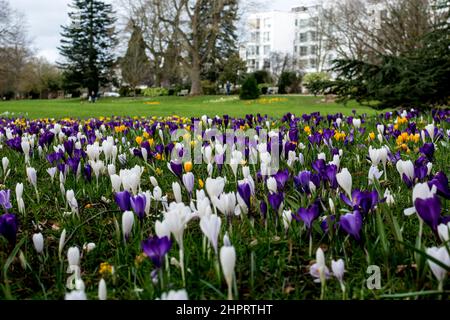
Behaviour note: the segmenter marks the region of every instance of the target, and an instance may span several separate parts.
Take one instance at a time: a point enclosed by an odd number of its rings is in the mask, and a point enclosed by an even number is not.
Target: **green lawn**
[[[176,115],[189,117],[194,116],[200,116],[204,114],[211,116],[227,114],[231,116],[242,116],[260,113],[275,117],[279,117],[288,112],[299,114],[308,113],[319,111],[325,114],[341,112],[349,115],[353,109],[357,109],[359,114],[366,113],[372,114],[377,112],[369,108],[360,106],[355,102],[350,103],[346,106],[340,104],[322,102],[322,97],[304,96],[289,96],[267,97],[266,99],[278,98],[284,100],[271,102],[258,101],[246,102],[240,100],[212,102],[222,98],[218,96],[203,96],[201,97],[162,97],[154,99],[142,98],[104,98],[93,104],[78,99],[62,100],[29,100],[0,102],[0,114],[7,112],[12,113],[16,116],[21,115],[31,118],[51,117],[49,118],[78,117],[83,118],[105,116],[163,116]],[[155,102],[160,104],[152,105],[146,104],[146,102]]]

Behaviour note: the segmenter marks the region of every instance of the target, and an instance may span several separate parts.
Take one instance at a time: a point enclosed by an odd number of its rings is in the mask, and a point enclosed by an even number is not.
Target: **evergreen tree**
[[[130,39],[128,44],[128,48],[125,56],[121,60],[121,66],[122,76],[125,81],[135,91],[137,86],[141,84],[147,80],[150,74],[150,63],[148,57],[146,53],[146,46],[143,38],[142,31],[137,25],[133,25],[133,31]]]
[[[227,60],[238,53],[237,40],[237,27],[236,27],[238,19],[238,0],[227,0],[223,10],[214,14],[211,12],[213,7],[210,0],[202,0],[202,21],[201,26],[206,25],[212,25],[213,20],[220,21],[217,32],[213,32],[209,34],[209,37],[215,37],[214,41],[208,42],[214,44],[213,48],[210,50],[204,46],[200,49],[203,52],[208,53],[202,66],[202,78],[214,82],[218,80],[225,67]]]
[[[110,83],[113,77],[113,68],[115,60],[113,50],[117,42],[114,27],[115,20],[113,10],[111,5],[98,0],[74,0],[70,6],[72,10],[69,14],[71,22],[68,26],[62,26],[63,30],[60,51],[61,54],[65,59],[64,63],[58,63],[65,72],[66,87],[78,87],[87,88],[89,93],[93,92],[97,93],[100,86]]]

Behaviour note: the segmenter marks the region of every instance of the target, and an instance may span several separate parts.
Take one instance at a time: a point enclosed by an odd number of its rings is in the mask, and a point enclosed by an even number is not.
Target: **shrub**
[[[243,100],[251,100],[259,98],[260,94],[260,90],[259,90],[257,82],[254,76],[249,76],[242,85],[240,93],[240,99]]]
[[[262,83],[264,84],[258,84],[258,87],[261,93],[261,94],[266,95],[268,92],[268,90],[271,85],[266,83]]]
[[[167,96],[168,94],[168,90],[165,88],[158,87],[156,88],[148,88],[143,91],[144,96],[148,97],[152,97]]]
[[[308,91],[313,94],[316,95],[320,93],[326,93],[322,91],[324,90],[324,86],[329,83],[330,78],[328,74],[324,72],[313,72],[315,73],[310,73],[306,74],[303,80],[303,82]]]
[[[280,94],[294,93],[298,93],[300,91],[301,77],[299,76],[294,72],[286,71],[288,72],[283,72],[280,77],[278,84]]]
[[[205,80],[201,82],[203,94],[208,95],[215,95],[219,92],[215,83],[208,80]]]
[[[253,77],[254,76],[257,83],[257,84],[270,83],[272,82],[272,80],[270,72],[266,70],[258,70],[253,73]]]

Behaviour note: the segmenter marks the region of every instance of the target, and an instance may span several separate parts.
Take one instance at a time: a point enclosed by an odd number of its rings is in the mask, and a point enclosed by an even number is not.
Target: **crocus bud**
[[[182,197],[180,184],[177,182],[173,182],[172,185],[172,187],[175,199],[177,203],[181,203],[182,201]]]
[[[41,254],[43,252],[44,246],[44,239],[42,233],[37,233],[32,236],[32,238],[33,244],[37,253]]]
[[[68,256],[68,260],[69,266],[79,266],[80,260],[80,252],[78,248],[79,247],[72,247],[70,248],[69,248],[67,256]]]
[[[343,168],[341,172],[337,174],[336,173],[336,178],[339,185],[347,194],[351,200],[352,196],[351,194],[352,192],[352,177],[350,173],[347,168]]]
[[[270,192],[275,193],[277,192],[277,183],[275,178],[273,177],[272,177],[267,180],[267,187]]]
[[[134,222],[134,216],[133,212],[129,211],[125,211],[122,216],[122,231],[125,238],[129,238],[128,237],[130,234],[131,233]]]
[[[64,247],[65,243],[66,233],[66,229],[64,229],[61,233],[60,239],[59,242],[59,248],[58,252],[60,257],[61,257],[62,251]]]
[[[158,183],[155,177],[153,176],[151,176],[150,179],[150,181],[153,186],[153,187],[157,187],[158,185]]]
[[[232,289],[231,291],[234,271],[236,260],[236,255],[235,248],[232,246],[223,246],[220,251],[220,260],[224,276],[228,286],[228,299],[232,301]]]
[[[344,265],[344,261],[341,259],[340,259],[336,261],[334,260],[332,260],[331,266],[333,274],[341,283],[342,283],[345,270]]]
[[[98,296],[99,300],[107,300],[107,288],[105,280],[102,278],[99,283],[98,290]]]

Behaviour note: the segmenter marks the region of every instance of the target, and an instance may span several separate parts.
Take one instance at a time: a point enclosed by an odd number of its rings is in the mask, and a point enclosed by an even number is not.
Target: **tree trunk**
[[[191,83],[191,90],[190,95],[193,96],[202,95],[201,75],[200,66],[200,60],[198,56],[198,53],[194,53],[193,56],[192,64],[192,68],[190,73]]]

